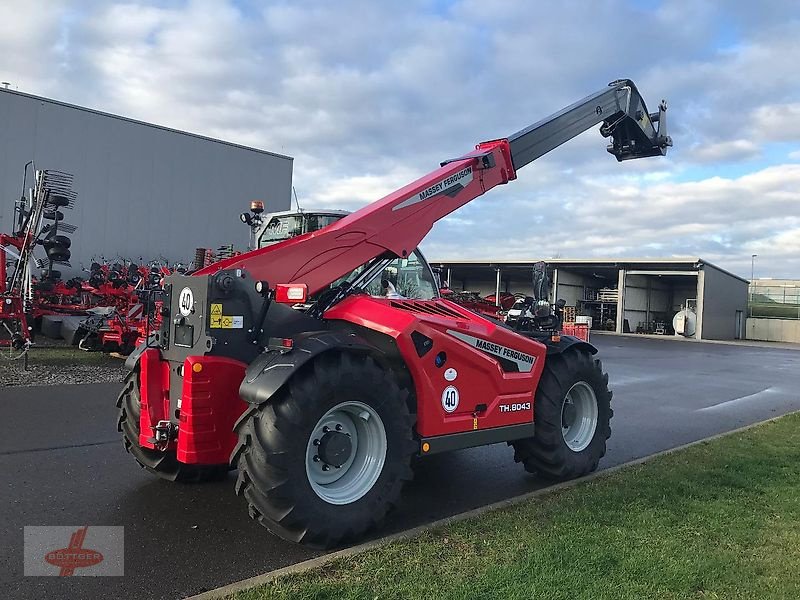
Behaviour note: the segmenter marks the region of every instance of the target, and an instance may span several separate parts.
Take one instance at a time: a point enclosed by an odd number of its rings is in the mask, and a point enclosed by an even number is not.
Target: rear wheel
[[[140,406],[139,373],[137,368],[126,376],[123,389],[118,398],[117,405],[119,409],[118,430],[122,433],[125,449],[132,455],[142,468],[166,480],[191,483],[223,479],[230,468],[229,465],[189,465],[180,463],[177,459],[174,451],[162,452],[143,447],[139,445],[140,421]]]
[[[268,402],[247,411],[235,426],[240,439],[233,460],[239,470],[236,491],[248,501],[250,516],[272,532],[287,540],[328,548],[348,539],[354,539],[381,522],[388,510],[397,502],[404,483],[412,478],[411,457],[417,450],[412,435],[413,420],[407,405],[408,392],[400,387],[391,372],[381,369],[369,358],[354,355],[329,353],[321,356],[299,373]]]
[[[546,479],[558,481],[571,479],[585,475],[595,470],[606,451],[606,440],[611,436],[610,421],[613,414],[610,404],[612,393],[608,388],[608,376],[602,371],[602,363],[585,350],[579,350],[548,358],[536,393],[534,408],[536,430],[534,437],[513,442],[516,462],[522,462],[526,470]]]

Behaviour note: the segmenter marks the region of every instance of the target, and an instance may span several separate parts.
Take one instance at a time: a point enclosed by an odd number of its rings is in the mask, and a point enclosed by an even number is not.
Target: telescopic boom
[[[440,168],[323,229],[222,261],[197,271],[195,275],[209,275],[223,269],[246,269],[253,278],[275,284],[307,284],[309,294],[314,294],[357,267],[376,257],[387,254],[404,257],[414,250],[437,221],[496,186],[516,179],[516,171],[584,131],[602,122],[599,133],[612,139],[608,149],[618,161],[664,155],[672,142],[666,131],[666,103],[662,100],[658,113],[650,114],[634,83],[626,79],[612,82],[609,86],[506,138],[481,143],[469,154],[443,162]]]

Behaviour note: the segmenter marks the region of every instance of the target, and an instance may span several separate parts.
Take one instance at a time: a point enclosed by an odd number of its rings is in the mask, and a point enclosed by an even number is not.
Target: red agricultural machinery
[[[167,480],[195,482],[219,477],[237,468],[236,492],[247,502],[250,516],[275,534],[292,541],[327,547],[358,537],[381,521],[411,476],[414,457],[507,441],[526,470],[551,480],[570,479],[594,471],[605,452],[612,414],[607,377],[592,345],[570,336],[555,337],[541,331],[519,332],[440,297],[432,272],[416,248],[435,222],[493,188],[515,180],[518,170],[597,123],[617,161],[665,155],[671,140],[666,136],[665,103],[650,115],[633,82],[621,80],[510,137],[481,143],[472,152],[441,163],[433,172],[326,227],[216,263],[188,275],[165,277],[162,325],[125,362],[130,371],[118,400],[119,426],[126,449],[150,472]],[[398,285],[389,286],[388,272],[397,276]]]
[[[14,232],[10,234],[0,234],[0,326],[0,346],[24,353],[30,345],[34,315],[34,293],[32,267],[45,268],[45,276],[52,274],[54,265],[69,264],[71,239],[63,233],[73,233],[77,228],[63,222],[65,209],[72,209],[77,195],[72,189],[73,175],[53,170],[36,170],[32,162],[25,165],[21,198],[15,202],[14,215]],[[47,260],[34,259],[33,253],[36,246],[43,246]],[[29,173],[32,173],[32,186],[28,189]],[[10,274],[8,270],[9,264],[13,265]]]
[[[70,268],[71,240],[68,236],[76,231],[76,226],[64,223],[65,210],[73,208],[76,200],[72,175],[55,170],[36,170],[32,162],[25,165],[22,198],[14,203],[14,233],[0,235],[0,347],[6,347],[15,358],[24,356],[31,343],[35,324],[47,320],[58,323],[59,327],[43,327],[48,333],[63,337],[60,318],[71,318],[71,340],[85,349],[100,348],[128,353],[153,330],[160,328],[160,286],[164,277],[176,271],[185,272],[183,267],[171,268],[164,262],[141,266],[126,260],[112,264],[95,262],[87,272],[88,277],[73,277],[65,281],[57,267],[61,265]],[[34,253],[41,246],[47,259],[37,258]]]
[[[75,278],[73,286],[80,286],[83,311],[89,317],[77,324],[76,337],[79,347],[84,350],[96,350],[116,351],[127,354],[146,338],[149,332],[159,329],[161,321],[161,287],[164,277],[175,272],[186,272],[185,268],[179,266],[175,269],[169,267],[166,261],[153,261],[148,266],[125,260],[113,264],[92,262],[87,281]]]

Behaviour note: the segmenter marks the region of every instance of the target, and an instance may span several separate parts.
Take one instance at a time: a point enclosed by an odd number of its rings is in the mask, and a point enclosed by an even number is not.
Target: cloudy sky
[[[19,90],[294,156],[294,184],[305,207],[357,208],[432,170],[440,160],[466,152],[481,140],[507,136],[616,79],[633,78],[653,111],[665,97],[674,147],[667,158],[616,163],[597,131],[588,132],[521,171],[518,181],[496,189],[438,224],[422,245],[430,259],[464,258],[700,256],[749,278],[752,254],[756,254],[756,276],[800,277],[800,4],[795,0],[722,0],[714,3],[685,0],[603,0],[550,3],[503,0],[308,1],[200,0],[149,2],[0,0],[0,78]]]

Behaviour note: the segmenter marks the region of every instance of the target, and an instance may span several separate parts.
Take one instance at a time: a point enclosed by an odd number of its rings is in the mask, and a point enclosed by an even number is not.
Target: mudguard
[[[595,346],[576,337],[567,335],[561,335],[558,342],[554,342],[551,337],[541,339],[536,338],[547,346],[547,356],[562,354],[569,349],[584,350],[588,351],[592,355],[597,354],[598,350]]]
[[[150,348],[160,349],[156,341],[155,334],[151,334],[150,338],[147,343],[140,343],[128,356],[125,361],[124,366],[127,371],[133,371],[136,367],[139,360],[144,351]]]
[[[338,349],[354,352],[367,352],[373,355],[379,354],[380,350],[352,332],[340,331],[318,331],[295,337],[291,351],[268,350],[259,355],[249,366],[239,389],[240,396],[245,402],[256,405],[263,404],[271,399],[299,368],[320,354]]]

